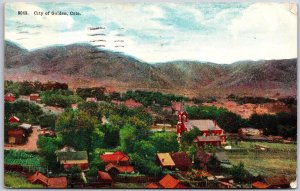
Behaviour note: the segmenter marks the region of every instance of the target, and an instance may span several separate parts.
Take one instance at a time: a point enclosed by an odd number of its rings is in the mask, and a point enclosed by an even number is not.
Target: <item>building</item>
[[[168,153],[157,153],[157,160],[159,164],[162,168],[166,168],[171,169],[175,167],[175,164],[170,154]]]
[[[162,178],[158,183],[151,183],[146,186],[146,188],[150,188],[151,189],[155,188],[172,189],[183,189],[187,187],[185,186],[181,183],[180,182],[180,181],[169,174],[168,174]]]
[[[105,170],[114,178],[118,175],[121,174],[129,174],[134,173],[134,167],[130,165],[123,166],[119,165],[115,165],[111,163],[110,163],[105,166]]]
[[[13,130],[8,130],[8,143],[11,144],[23,144],[25,141],[26,140],[24,130],[20,129],[11,129]]]
[[[26,137],[29,136],[30,133],[32,133],[32,125],[31,124],[23,123],[17,127],[19,128],[17,129],[23,129]]]
[[[88,156],[86,151],[76,151],[72,148],[68,147],[64,147],[64,148],[56,152],[58,162],[62,165],[65,170],[76,165],[82,170],[87,170],[88,168]]]
[[[189,170],[192,166],[192,163],[190,159],[187,154],[188,153],[182,152],[175,152],[177,153],[172,153],[171,156],[175,164],[175,168],[178,168],[180,170],[185,171]]]
[[[14,116],[13,116],[9,118],[9,122],[12,123],[19,123],[20,121],[20,119],[18,117]]]
[[[67,178],[65,177],[57,177],[49,178],[44,175],[41,173],[37,171],[36,173],[28,177],[28,181],[33,184],[41,184],[45,187],[50,188],[67,188]]]
[[[263,130],[259,129],[251,128],[240,128],[238,131],[238,135],[241,136],[259,136],[263,135]]]
[[[112,186],[113,182],[113,180],[111,176],[107,173],[102,171],[98,171],[98,178],[97,176],[98,181],[102,183],[106,183],[110,186]]]
[[[87,99],[86,97],[86,102],[97,102],[97,98],[95,97],[88,97]]]
[[[200,147],[207,145],[212,145],[217,147],[221,146],[221,143],[222,141],[220,136],[200,136],[196,137],[193,141],[193,142],[198,143],[196,144]]]
[[[113,153],[105,153],[99,156],[105,164],[107,164],[111,163],[115,165],[126,166],[130,165],[129,164],[129,157],[127,155],[120,151],[117,151]]]
[[[253,183],[252,184],[252,188],[259,189],[266,189],[270,186],[262,182],[258,181],[257,181]]]
[[[30,101],[38,101],[40,99],[39,94],[30,94]]]
[[[16,96],[15,98],[14,94],[10,93],[6,93],[8,94],[5,94],[4,99],[5,102],[14,102],[16,100]]]

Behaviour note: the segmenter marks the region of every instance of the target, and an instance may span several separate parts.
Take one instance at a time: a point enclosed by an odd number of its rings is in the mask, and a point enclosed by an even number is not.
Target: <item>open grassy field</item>
[[[297,152],[296,150],[297,146],[292,144],[270,143],[246,142],[242,142],[239,146],[240,148],[244,148],[244,150],[238,151],[227,151],[227,154],[232,164],[238,164],[241,160],[244,164],[246,169],[254,175],[272,176],[277,175],[283,175],[287,177],[289,181],[293,181],[296,177],[297,159]],[[256,144],[269,147],[271,151],[255,151],[254,148]]]
[[[5,187],[10,188],[43,188],[43,186],[39,184],[33,184],[29,183],[26,179],[17,173],[4,173],[4,183]]]

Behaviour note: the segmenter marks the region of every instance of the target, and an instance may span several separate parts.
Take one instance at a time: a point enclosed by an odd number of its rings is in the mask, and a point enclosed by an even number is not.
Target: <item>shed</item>
[[[18,117],[14,116],[13,116],[9,118],[9,122],[12,123],[19,123],[20,121],[20,119]]]
[[[25,139],[25,135],[24,130],[20,129],[10,129],[12,130],[8,130],[8,142],[11,144],[20,144],[24,143]]]
[[[81,170],[87,170],[88,168],[88,156],[86,151],[59,151],[55,153],[57,154],[57,160],[62,164],[65,170],[70,167],[72,167],[76,165],[78,165]]]
[[[52,178],[48,178],[48,188],[67,188],[67,178],[65,177],[56,177]]]

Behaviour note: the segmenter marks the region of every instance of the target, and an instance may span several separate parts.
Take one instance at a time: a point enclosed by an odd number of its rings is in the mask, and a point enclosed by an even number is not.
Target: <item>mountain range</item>
[[[30,51],[25,49],[10,41],[5,41],[5,79],[17,81],[28,80],[33,81],[38,80],[43,82],[48,81],[56,81],[68,83],[71,88],[83,87],[104,86],[113,90],[120,91],[124,91],[130,89],[139,89],[153,91],[160,91],[166,93],[174,93],[193,97],[210,96],[223,97],[229,94],[261,96],[271,97],[296,96],[297,86],[297,59],[270,60],[250,61],[242,61],[230,64],[218,64],[206,62],[190,61],[179,61],[151,64],[140,61],[132,57],[119,53],[98,49],[88,44],[74,44],[63,46],[53,46]]]

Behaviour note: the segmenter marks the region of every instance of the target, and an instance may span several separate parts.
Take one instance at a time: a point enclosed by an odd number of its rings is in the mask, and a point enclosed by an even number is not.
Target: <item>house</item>
[[[57,159],[61,165],[62,164],[65,170],[76,165],[82,170],[87,170],[88,168],[88,156],[86,151],[76,151],[72,148],[64,147],[63,149],[56,152],[57,158]]]
[[[16,98],[12,93],[7,93],[6,95],[5,93],[4,100],[6,102],[13,102],[17,99]]]
[[[176,166],[175,165],[175,164],[170,154],[168,153],[157,153],[157,160],[159,163],[161,167],[171,169]]]
[[[9,118],[9,122],[12,123],[19,123],[20,121],[20,119],[18,117],[14,116],[13,116]]]
[[[259,189],[266,189],[270,186],[265,183],[259,181],[255,181],[257,182],[252,183],[252,188]]]
[[[88,97],[87,99],[86,97],[86,102],[97,102],[97,98],[95,97]]]
[[[115,165],[111,163],[110,163],[105,166],[105,169],[113,178],[120,174],[129,174],[134,173],[134,167],[130,165],[125,166]]]
[[[113,180],[111,176],[107,173],[102,171],[98,171],[98,177],[97,177],[99,182],[103,183],[107,183],[110,187],[113,183]]]
[[[223,133],[223,131],[218,125],[215,121],[211,120],[189,120],[189,121],[185,123],[185,125],[188,131],[192,130],[194,127],[199,129],[205,136],[214,135],[222,135]]]
[[[11,144],[23,144],[25,141],[25,135],[24,130],[20,129],[11,129],[13,130],[8,130],[8,142]]]
[[[32,133],[32,125],[31,124],[23,123],[17,127],[19,128],[17,129],[23,129],[26,137],[27,136],[31,133]]]
[[[264,179],[264,182],[268,185],[270,186],[267,188],[288,188],[290,187],[290,183],[289,182],[285,177],[286,176],[275,176],[271,177],[268,177]]]
[[[258,136],[263,135],[263,130],[259,129],[251,128],[240,128],[238,131],[238,135],[241,136]]]
[[[36,173],[28,177],[28,181],[33,184],[41,184],[45,187],[50,188],[67,188],[67,178],[65,177],[59,177],[49,178],[44,175],[41,173],[37,171]]]
[[[30,96],[30,101],[38,101],[40,97],[39,98],[39,94],[30,94],[29,98]]]
[[[220,136],[198,136],[192,141],[196,143],[198,143],[196,144],[200,147],[207,145],[211,145],[210,144],[217,147],[221,146],[221,144],[222,140],[221,140]]]
[[[178,168],[180,170],[186,171],[190,169],[192,167],[192,163],[190,159],[187,154],[188,153],[182,152],[175,152],[177,153],[172,153],[171,156],[175,164],[175,168]]]
[[[147,185],[146,188],[151,189],[155,189],[160,188],[158,184],[154,183],[151,183]]]
[[[131,109],[138,108],[139,107],[143,107],[143,104],[140,103],[135,101],[136,100],[130,99],[128,101],[127,99],[124,103],[125,106]]]
[[[100,157],[105,164],[107,164],[111,163],[115,165],[128,166],[129,164],[129,157],[127,155],[120,151],[117,151],[113,153],[105,153],[101,155],[100,156]]]
[[[168,188],[172,189],[177,188],[185,188],[185,186],[181,184],[179,180],[175,179],[174,177],[169,174],[168,174],[162,178],[159,182],[159,185],[163,188]]]

